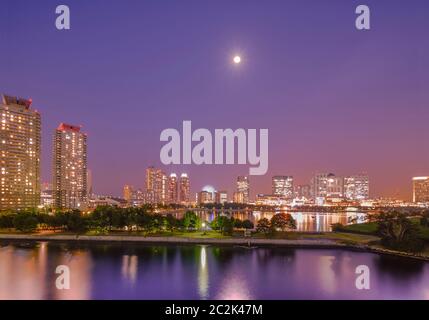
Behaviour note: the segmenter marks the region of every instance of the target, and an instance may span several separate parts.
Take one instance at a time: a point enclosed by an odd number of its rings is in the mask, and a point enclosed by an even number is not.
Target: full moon
[[[235,64],[239,64],[241,61],[241,57],[237,55],[238,56],[235,56],[233,60]]]

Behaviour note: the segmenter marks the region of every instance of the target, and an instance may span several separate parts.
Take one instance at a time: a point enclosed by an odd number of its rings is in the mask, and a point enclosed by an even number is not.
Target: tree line
[[[180,219],[170,214],[164,215],[154,212],[152,207],[148,206],[127,208],[123,208],[108,206],[99,206],[92,213],[84,214],[78,210],[61,211],[53,214],[49,214],[36,211],[27,211],[16,213],[0,214],[0,229],[14,229],[23,232],[33,232],[37,230],[45,230],[81,233],[89,230],[104,233],[115,231],[142,231],[148,233],[163,231],[181,231],[190,232],[200,230],[206,231],[211,229],[230,236],[234,230],[253,230],[255,226],[251,220],[242,220],[222,215],[217,216],[210,223],[202,220],[194,211],[187,211]],[[296,228],[296,223],[290,214],[280,213],[273,216],[271,220],[265,218],[260,220],[257,225],[256,230],[265,234],[279,230],[284,231]]]
[[[88,214],[83,214],[78,210],[71,210],[58,212],[51,214],[43,213],[35,211],[27,211],[16,213],[10,213],[0,214],[0,229],[14,229],[24,232],[33,232],[37,230],[54,230],[79,233],[91,230],[102,232],[108,232],[121,230],[132,231],[143,231],[149,233],[160,231],[188,231],[205,230],[209,228],[227,234],[231,234],[234,229],[253,229],[255,225],[249,220],[242,220],[220,216],[216,217],[211,223],[204,221],[194,211],[187,211],[180,219],[170,214],[164,215],[154,212],[152,208],[148,206],[128,208],[123,208],[107,206],[99,206],[92,212]]]

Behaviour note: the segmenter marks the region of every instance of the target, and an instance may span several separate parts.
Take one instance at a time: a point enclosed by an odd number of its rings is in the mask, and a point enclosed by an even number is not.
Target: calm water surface
[[[274,248],[261,248],[249,249],[238,247],[194,246],[153,246],[129,244],[117,245],[93,244],[83,245],[52,243],[12,243],[0,242],[0,299],[395,299],[429,299],[429,263],[373,254],[341,250]],[[55,270],[58,265],[68,265],[71,271],[71,289],[62,291],[55,289]],[[355,286],[355,268],[359,265],[367,265],[370,269],[371,290],[357,290]]]

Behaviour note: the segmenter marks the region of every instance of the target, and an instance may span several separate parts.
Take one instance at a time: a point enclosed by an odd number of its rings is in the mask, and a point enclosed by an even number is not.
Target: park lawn
[[[419,225],[419,237],[423,240],[427,242],[429,242],[429,227],[424,227]]]
[[[346,233],[364,234],[369,235],[375,235],[377,231],[377,223],[373,222],[368,222],[366,223],[350,225],[343,226],[341,229],[341,232]],[[429,242],[429,227],[425,227],[420,225],[420,218],[416,217],[412,217],[414,218],[410,218],[410,219],[417,227],[419,231],[419,238],[427,242]]]
[[[412,222],[418,226],[419,231],[419,235],[421,239],[427,242],[429,242],[429,227],[420,225],[420,218],[418,217],[414,217],[410,219],[412,220]]]
[[[378,241],[381,239],[377,236],[371,235],[359,234],[355,233],[339,232],[312,233],[306,232],[297,232],[293,231],[291,232],[277,232],[274,234],[269,234],[265,235],[260,233],[256,233],[252,234],[252,238],[278,239],[293,240],[311,240],[316,239],[321,240],[326,239],[336,241],[343,243],[363,245]]]
[[[217,239],[224,239],[231,238],[231,236],[222,235],[220,232],[212,231],[208,231],[204,232],[200,231],[189,232],[177,231],[159,231],[151,233],[148,233],[140,231],[126,232],[115,231],[104,233],[98,233],[94,231],[89,231],[84,234],[90,236],[128,236],[151,237],[172,237],[202,239],[212,238]]]
[[[330,233],[310,234],[303,234],[302,237],[304,239],[327,239],[337,241],[343,243],[348,243],[355,244],[364,245],[379,241],[380,239],[379,237],[372,235],[368,235],[355,233],[335,232]]]
[[[148,236],[158,237],[156,236],[163,237],[178,237],[183,238],[204,239],[210,238],[219,239],[224,239],[231,238],[231,236],[224,235],[219,232],[215,231],[208,231],[204,232],[200,231],[189,232],[177,231],[172,232],[166,231],[162,231],[164,232],[159,232],[151,234]]]
[[[257,233],[252,233],[252,238],[259,239],[276,239],[295,240],[300,239],[301,235],[306,233],[291,231],[293,232],[275,232],[274,234],[268,233],[269,234]]]
[[[348,225],[343,226],[341,231],[344,232],[356,233],[363,234],[372,234],[372,235],[376,234],[377,230],[377,223],[373,222],[366,222],[368,223],[364,223]]]

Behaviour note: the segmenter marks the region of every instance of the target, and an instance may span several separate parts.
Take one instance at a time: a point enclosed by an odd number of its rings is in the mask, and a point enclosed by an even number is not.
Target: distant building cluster
[[[315,201],[323,204],[326,200],[339,201],[344,199],[357,201],[369,199],[369,177],[363,174],[343,177],[336,176],[332,173],[325,173],[321,174],[318,174],[314,176],[311,183],[312,189],[312,195]]]
[[[256,198],[256,203],[262,205],[323,205],[326,203],[340,203],[346,201],[361,201],[369,199],[369,177],[363,174],[343,177],[339,177],[332,173],[315,174],[308,185],[295,185],[293,176],[276,176],[272,177],[272,194],[258,194]]]
[[[134,189],[134,187],[130,185],[125,185],[123,189],[123,196],[128,205],[137,206],[145,204],[179,204],[188,205],[190,202],[190,181],[189,177],[186,173],[182,173],[179,177],[175,173],[171,173],[169,176],[162,170],[152,166],[146,169],[146,173],[145,190],[139,189]]]

